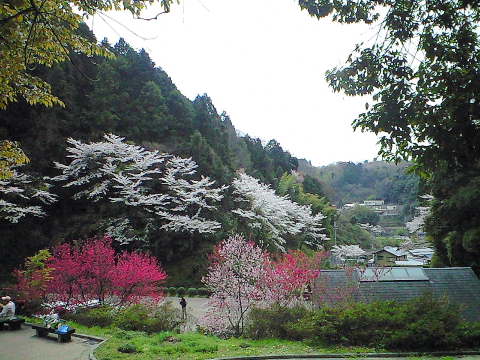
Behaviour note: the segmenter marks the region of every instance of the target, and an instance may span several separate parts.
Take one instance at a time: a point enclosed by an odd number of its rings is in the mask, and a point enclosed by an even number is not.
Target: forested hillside
[[[298,162],[273,139],[264,146],[261,140],[245,136],[239,136],[226,113],[219,114],[210,98],[205,93],[192,101],[182,95],[165,72],[155,65],[144,50],[136,51],[121,39],[115,46],[104,42],[116,56],[110,59],[100,57],[92,59],[80,54],[71,54],[71,63],[63,63],[50,69],[38,68],[34,71],[52,85],[53,91],[65,103],[65,107],[32,106],[24,102],[10,104],[5,111],[0,111],[0,138],[18,141],[31,161],[26,168],[32,175],[53,177],[59,174],[52,162],[65,162],[67,138],[71,137],[86,142],[99,141],[105,133],[113,133],[145,148],[193,158],[199,166],[198,174],[211,176],[218,186],[230,183],[239,169],[275,189],[282,175],[297,168]],[[1,222],[2,245],[0,254],[6,266],[1,272],[8,273],[25,258],[39,249],[63,242],[68,242],[96,235],[109,226],[108,220],[118,216],[119,208],[100,201],[72,200],[73,191],[56,185],[54,189],[60,200],[53,206],[46,208],[47,216],[43,218],[27,217],[17,224]],[[244,225],[231,216],[232,198],[225,196],[220,207],[210,216],[223,224],[222,230],[213,235],[156,231],[150,234],[149,248],[169,269],[174,268],[179,278],[198,277],[202,259],[226,232],[241,230]],[[133,222],[140,224],[146,222],[134,208],[126,216]],[[82,31],[94,41],[93,36],[85,26]],[[132,230],[132,236],[142,235]]]
[[[340,162],[326,166],[314,167],[306,160],[302,159],[299,162],[299,170],[304,173],[308,174],[321,182],[323,187],[323,191],[328,198],[339,207],[346,203],[361,202],[371,199],[380,199],[385,201],[385,203],[405,205],[409,209],[415,204],[419,188],[419,180],[418,176],[405,172],[411,164],[404,162],[397,164],[380,161],[365,162],[361,163],[345,162]]]

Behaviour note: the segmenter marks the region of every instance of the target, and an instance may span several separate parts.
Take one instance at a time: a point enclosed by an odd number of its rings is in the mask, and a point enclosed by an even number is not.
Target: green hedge
[[[251,311],[247,335],[253,338],[280,338],[294,340],[307,339],[314,345],[327,345],[362,346],[382,349],[401,350],[431,350],[452,349],[477,346],[480,342],[480,323],[464,323],[460,317],[459,308],[445,300],[433,300],[430,295],[425,296],[403,303],[390,301],[367,304],[363,303],[356,303],[346,307],[327,307],[316,310],[308,310],[304,308],[295,308],[291,309],[278,307],[267,309],[255,309]]]

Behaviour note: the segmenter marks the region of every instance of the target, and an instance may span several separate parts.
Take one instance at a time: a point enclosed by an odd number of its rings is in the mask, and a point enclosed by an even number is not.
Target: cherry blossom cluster
[[[319,262],[325,258],[324,254],[310,258],[299,251],[281,255],[277,261],[272,260],[269,254],[263,250],[252,241],[246,241],[242,236],[236,235],[230,237],[219,244],[215,249],[211,259],[211,264],[207,274],[202,280],[205,285],[211,292],[209,303],[210,308],[203,320],[203,326],[210,332],[220,336],[242,335],[247,313],[254,306],[268,306],[275,303],[287,306],[292,304],[301,297],[303,288],[319,275]]]
[[[57,196],[49,192],[50,184],[45,180],[40,180],[36,179],[31,176],[21,173],[19,169],[12,169],[12,176],[8,178],[0,180],[0,218],[12,223],[16,223],[24,217],[29,216],[43,217],[45,214],[43,207],[45,205],[49,205],[57,201]],[[39,205],[31,205],[37,203]]]
[[[323,219],[326,217],[321,213],[314,215],[310,206],[304,205],[299,205],[289,199],[288,196],[278,196],[270,186],[263,184],[257,179],[250,176],[244,173],[239,173],[237,177],[232,183],[236,200],[240,205],[233,212],[247,221],[249,227],[253,229],[262,229],[269,233],[270,237],[262,237],[258,240],[264,245],[269,245],[281,251],[285,251],[286,236],[293,235],[304,234],[306,238],[305,242],[310,245],[318,248],[323,240],[327,239],[322,225]],[[271,244],[265,244],[266,241],[271,241]]]
[[[66,141],[71,145],[67,149],[71,162],[66,165],[56,162],[55,166],[63,172],[53,180],[64,182],[64,187],[73,187],[78,189],[74,198],[87,198],[95,201],[106,198],[112,202],[140,208],[144,210],[152,216],[161,219],[163,223],[162,228],[166,230],[211,233],[220,228],[220,223],[208,220],[201,215],[203,210],[212,210],[223,197],[223,192],[226,187],[214,187],[214,181],[207,177],[202,176],[198,179],[192,179],[196,173],[197,165],[193,160],[154,151],[150,151],[138,146],[126,143],[123,138],[108,133],[102,142],[86,143],[71,138]]]
[[[359,245],[338,245],[340,246],[334,245],[331,250],[331,253],[338,258],[343,261],[349,258],[356,258],[365,254],[365,250],[361,249]]]

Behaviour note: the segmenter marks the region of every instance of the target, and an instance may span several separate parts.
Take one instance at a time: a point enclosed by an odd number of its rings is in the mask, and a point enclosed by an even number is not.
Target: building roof
[[[471,321],[480,321],[480,281],[471,268],[416,268],[390,268],[406,271],[403,278],[399,277],[400,270],[393,270],[398,273],[390,277],[386,276],[378,281],[371,281],[365,280],[356,282],[357,287],[353,295],[357,301],[364,301],[369,302],[385,300],[407,301],[427,293],[439,298],[446,296],[454,303],[461,305],[462,314],[465,319]],[[325,302],[333,302],[339,289],[351,286],[352,279],[361,280],[359,273],[355,273],[350,276],[343,270],[326,270],[321,272],[314,285],[313,292],[313,302],[318,305]]]
[[[415,256],[432,256],[434,252],[434,250],[430,248],[415,248],[417,249],[413,249],[409,250],[410,253]]]
[[[418,260],[414,259],[409,259],[411,260],[399,260],[395,261],[395,265],[398,266],[415,266],[413,267],[423,266],[425,263],[425,261]]]
[[[407,251],[397,248],[398,247],[385,246],[384,248],[376,251],[373,253],[379,253],[377,252],[385,251],[390,253],[397,257],[406,255],[407,253]]]

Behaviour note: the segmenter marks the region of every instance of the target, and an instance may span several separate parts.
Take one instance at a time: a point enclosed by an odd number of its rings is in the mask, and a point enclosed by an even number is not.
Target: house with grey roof
[[[374,255],[373,261],[374,265],[381,266],[395,266],[395,261],[404,261],[408,260],[407,258],[408,252],[399,248],[390,246],[385,246],[384,248],[373,252],[373,257]]]
[[[328,304],[332,305],[351,296],[352,300],[369,302],[389,300],[406,301],[426,294],[430,294],[437,298],[447,297],[450,301],[459,305],[464,319],[471,321],[480,321],[480,281],[470,267],[444,268],[400,267],[392,268],[374,268],[358,269],[351,272],[347,270],[322,270],[319,276],[314,282],[312,289],[312,302],[317,306]]]

